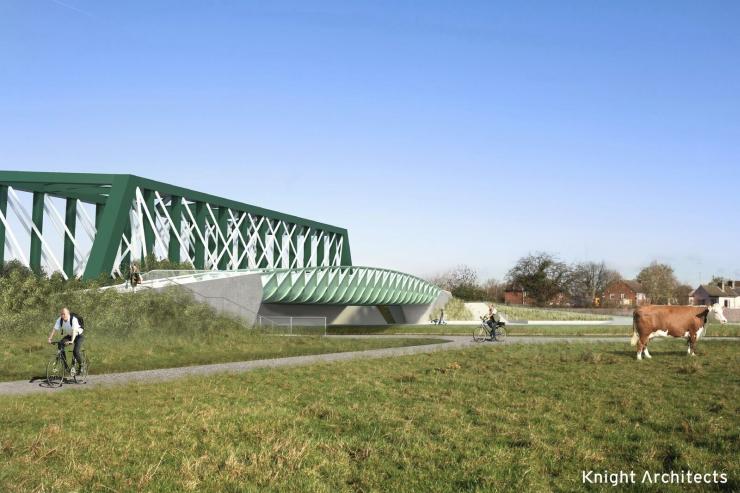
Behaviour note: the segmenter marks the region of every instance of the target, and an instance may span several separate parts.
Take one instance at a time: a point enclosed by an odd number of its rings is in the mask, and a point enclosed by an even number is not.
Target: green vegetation
[[[97,374],[251,360],[396,347],[440,343],[439,339],[397,338],[359,339],[338,339],[308,336],[292,337],[260,334],[244,328],[229,328],[200,332],[196,326],[190,326],[177,333],[132,330],[125,339],[109,333],[91,333],[85,342],[85,348],[91,360],[91,374]],[[44,377],[45,363],[56,353],[56,347],[46,343],[47,329],[34,336],[26,335],[12,339],[5,344],[0,362],[0,381],[6,381]]]
[[[653,350],[654,359],[638,365],[623,344],[594,344],[511,346],[484,345],[471,349],[379,360],[364,360],[297,368],[261,370],[245,374],[191,378],[165,384],[134,384],[122,387],[1,399],[0,490],[6,492],[49,491],[561,491],[594,490],[581,484],[581,470],[666,472],[684,470],[727,473],[730,482],[709,489],[731,491],[740,489],[739,443],[740,415],[737,411],[739,342],[709,341],[699,346],[698,358],[687,358],[682,341],[661,341]],[[648,491],[684,491],[687,486],[665,485]]]
[[[389,335],[393,334],[456,335],[470,335],[478,325],[440,325],[426,324],[424,325],[397,325],[373,327],[368,326],[360,327],[345,326],[333,327],[328,327],[328,333],[338,335],[361,334]],[[571,325],[563,326],[541,325],[506,325],[507,335],[575,336],[588,335],[597,335],[632,336],[632,326],[592,325]],[[740,335],[740,329],[736,329],[732,333]]]
[[[591,321],[610,320],[611,316],[583,312],[537,308],[525,306],[518,306],[487,302],[483,302],[488,305],[493,304],[500,313],[504,314],[507,319],[514,320],[581,321]],[[453,296],[444,307],[446,320],[457,321],[471,321],[475,320],[473,313],[465,306],[465,300]],[[436,311],[431,314],[433,318],[438,317],[439,313]]]
[[[31,274],[27,270],[15,269],[0,278],[0,332],[5,336],[0,361],[0,381],[25,379],[43,375],[46,361],[53,356],[55,348],[45,342],[61,307],[67,306],[84,317],[86,329],[85,347],[91,360],[91,374],[194,365],[212,363],[423,344],[437,341],[394,339],[369,340],[363,339],[341,340],[313,337],[285,337],[260,334],[246,328],[238,320],[216,315],[208,305],[197,303],[186,293],[176,289],[159,292],[146,291],[119,293],[114,290],[95,290],[96,283],[66,282],[59,276],[48,278]]]
[[[522,325],[520,326],[507,326],[507,334],[512,335],[529,335],[562,336],[631,336],[633,332],[632,326],[618,325],[577,325],[559,326],[547,325]],[[740,337],[740,325],[732,325],[708,324],[706,332],[702,336],[699,343],[706,337]]]
[[[447,303],[444,308],[446,320],[472,320],[474,315],[465,307],[465,303],[461,298],[452,297]],[[433,318],[437,318],[440,312],[436,311],[432,313]]]
[[[140,268],[141,272],[144,272],[152,270],[193,270],[194,266],[189,262],[174,262],[166,258],[162,259],[157,258],[157,256],[150,252],[144,259]]]
[[[580,312],[575,312],[564,310],[557,310],[499,304],[494,304],[498,311],[503,314],[507,319],[512,320],[573,321],[586,321],[611,320],[609,316]]]
[[[239,323],[224,318],[214,317],[209,307],[196,303],[185,294],[174,290],[162,293],[119,293],[111,289],[100,291],[98,283],[75,280],[64,281],[60,275],[54,274],[50,277],[38,276],[19,269],[0,277],[0,311],[4,314],[0,319],[0,332],[12,337],[48,332],[52,323],[59,315],[60,308],[65,306],[84,317],[86,327],[92,332],[107,332],[125,339],[132,330],[175,332],[181,329],[183,324],[197,319],[206,330],[228,326],[232,328],[240,327]]]
[[[507,335],[519,336],[632,336],[632,326],[622,325],[506,325]],[[337,335],[350,334],[372,334],[379,335],[404,334],[445,335],[471,335],[475,325],[443,325],[423,324],[421,325],[398,325],[371,327],[340,326],[328,327],[328,333]],[[717,324],[709,324],[703,337],[740,337],[740,325],[736,324],[721,325]]]

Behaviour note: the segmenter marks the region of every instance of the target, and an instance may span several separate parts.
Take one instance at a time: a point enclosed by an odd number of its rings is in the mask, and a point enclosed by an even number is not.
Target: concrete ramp
[[[213,307],[218,313],[223,313],[235,316],[243,320],[250,325],[257,319],[263,296],[262,275],[258,272],[247,272],[212,271],[183,274],[165,277],[155,275],[146,280],[135,289],[147,289],[160,290],[175,287],[189,293],[198,301],[206,303]],[[131,289],[126,285],[117,285],[116,289],[123,291]]]
[[[479,322],[481,317],[485,316],[487,318],[489,310],[489,304],[482,302],[469,302],[465,303],[465,307],[472,313],[474,321]],[[503,313],[499,310],[498,314],[503,322],[508,323],[510,321],[506,319]]]

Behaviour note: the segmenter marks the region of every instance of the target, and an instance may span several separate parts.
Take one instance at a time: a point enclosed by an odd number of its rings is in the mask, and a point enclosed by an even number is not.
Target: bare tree
[[[458,265],[457,267],[438,275],[432,277],[429,281],[441,288],[451,292],[453,296],[469,301],[485,299],[486,295],[483,289],[478,282],[478,274],[472,267],[465,265]]]
[[[507,274],[507,279],[513,286],[522,288],[538,305],[545,305],[566,290],[569,274],[569,270],[566,264],[557,259],[554,255],[544,252],[538,252],[520,258],[517,263]]]
[[[478,282],[478,277],[477,273],[472,267],[465,265],[459,265],[454,268],[446,271],[440,274],[435,275],[428,279],[430,283],[434,284],[443,289],[450,291],[463,286],[477,286]]]
[[[648,266],[642,269],[636,279],[641,283],[650,302],[656,304],[670,304],[675,302],[674,295],[678,282],[674,274],[673,268],[669,265],[659,263],[654,261]]]
[[[600,262],[581,262],[573,265],[569,276],[568,289],[571,299],[576,306],[592,306],[595,298],[603,292],[609,284],[622,278],[620,274],[615,270],[608,268],[604,261]]]
[[[505,283],[502,282],[494,278],[490,278],[483,285],[486,295],[486,299],[495,302],[504,302]]]

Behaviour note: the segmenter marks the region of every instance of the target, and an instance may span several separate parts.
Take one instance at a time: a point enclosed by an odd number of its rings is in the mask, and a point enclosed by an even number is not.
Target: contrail
[[[49,0],[52,2],[58,5],[63,7],[77,12],[90,17],[93,19],[94,15],[88,12],[75,7],[71,5],[65,3],[60,0]]]

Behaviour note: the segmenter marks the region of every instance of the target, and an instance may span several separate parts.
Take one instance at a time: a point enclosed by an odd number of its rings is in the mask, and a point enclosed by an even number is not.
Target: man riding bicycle
[[[488,318],[486,322],[492,331],[496,329],[497,327],[501,327],[505,326],[505,323],[501,321],[500,315],[498,315],[497,310],[492,304],[489,308],[489,314]]]
[[[67,366],[66,355],[63,350],[64,346],[70,344],[74,344],[73,351],[74,359],[77,364],[77,370],[80,371],[82,360],[80,352],[84,339],[84,330],[79,321],[78,317],[70,313],[69,309],[65,307],[60,311],[60,316],[56,321],[54,326],[48,337],[48,342],[52,343],[52,338],[55,332],[60,331],[62,335],[61,339],[58,343],[58,347],[64,358],[65,367]]]

